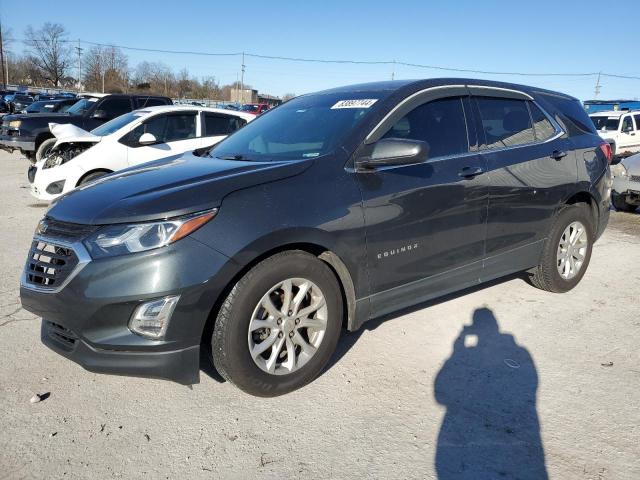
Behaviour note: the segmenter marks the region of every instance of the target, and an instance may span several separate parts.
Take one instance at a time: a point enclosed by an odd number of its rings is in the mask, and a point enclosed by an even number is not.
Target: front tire
[[[266,259],[255,266],[235,284],[221,307],[216,320],[212,337],[212,357],[215,368],[224,378],[249,394],[265,397],[278,396],[300,388],[315,379],[326,365],[335,350],[342,329],[343,305],[341,291],[335,274],[325,263],[309,253],[296,250],[279,253]]]
[[[594,238],[594,227],[589,207],[583,203],[582,204],[568,205],[561,209],[557,215],[545,244],[539,265],[535,269],[531,281],[537,288],[556,293],[567,292],[576,286],[584,276],[590,260]]]
[[[99,178],[108,174],[110,172],[102,171],[97,171],[89,174],[84,177],[79,181],[77,186],[79,186],[84,185],[93,181]]]
[[[57,140],[56,138],[50,138],[45,140],[41,143],[36,151],[35,156],[36,162],[48,156]]]

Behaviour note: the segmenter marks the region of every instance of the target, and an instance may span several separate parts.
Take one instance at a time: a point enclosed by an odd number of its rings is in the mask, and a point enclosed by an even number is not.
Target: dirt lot
[[[92,374],[40,345],[40,320],[21,309],[18,296],[19,276],[34,227],[46,208],[33,202],[27,188],[25,159],[0,152],[0,351],[0,478],[442,478],[544,478],[545,469],[553,479],[640,479],[640,324],[638,292],[640,281],[640,214],[613,213],[609,229],[595,247],[589,271],[580,285],[569,294],[555,295],[538,291],[517,277],[439,301],[368,326],[363,331],[343,337],[333,363],[319,379],[300,391],[275,399],[256,399],[206,375],[192,389],[169,382]],[[46,400],[32,405],[29,400],[36,393],[51,393]],[[465,476],[449,477],[447,469],[461,467]]]

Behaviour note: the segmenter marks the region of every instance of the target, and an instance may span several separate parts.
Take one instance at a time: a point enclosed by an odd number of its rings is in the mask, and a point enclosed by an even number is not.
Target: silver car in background
[[[635,211],[640,205],[640,153],[632,156],[625,158],[615,165],[610,166],[613,179],[612,192],[612,203],[617,210],[631,212]]]

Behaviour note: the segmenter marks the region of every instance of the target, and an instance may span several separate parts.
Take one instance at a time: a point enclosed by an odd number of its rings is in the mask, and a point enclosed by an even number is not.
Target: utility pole
[[[394,58],[393,63],[391,77],[392,82],[395,78],[395,76],[396,62]]]
[[[0,62],[2,66],[2,75],[3,89],[6,90],[8,81],[7,79],[8,75],[5,78],[5,71],[4,50],[4,44],[2,35],[2,31],[1,22],[0,24]]]
[[[82,72],[81,61],[81,54],[83,49],[81,47],[80,39],[78,39],[78,46],[74,48],[76,48],[78,56],[78,93],[80,93],[81,89],[82,82],[81,77]]]
[[[242,99],[240,103],[244,103],[244,83],[245,63],[245,55],[243,51],[242,53],[242,59],[241,72],[240,91],[241,99]]]
[[[598,99],[597,98],[600,93],[601,87],[600,80],[601,76],[601,72],[599,72],[598,75],[597,80],[594,91],[594,99]]]

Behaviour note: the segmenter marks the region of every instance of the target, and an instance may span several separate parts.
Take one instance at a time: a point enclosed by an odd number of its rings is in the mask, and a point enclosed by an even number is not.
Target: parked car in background
[[[623,159],[619,162],[611,167],[611,171],[613,179],[612,188],[612,203],[617,210],[631,212],[636,210],[640,205],[640,153]]]
[[[264,397],[285,394],[310,382],[322,371],[333,354],[344,326],[356,331],[364,322],[433,298],[517,272],[528,272],[534,285],[550,292],[566,292],[577,285],[587,270],[594,242],[602,235],[609,217],[611,183],[608,146],[597,134],[579,100],[563,94],[520,85],[467,78],[384,82],[345,87],[297,97],[256,119],[214,147],[206,157],[186,154],[127,169],[75,190],[58,199],[37,227],[21,283],[22,308],[43,317],[41,339],[51,349],[93,371],[165,378],[188,384],[199,381],[202,345],[220,374],[243,391]]]
[[[633,110],[631,111],[604,111],[591,114],[590,117],[598,132],[598,134],[610,144],[614,156],[627,156],[640,152],[640,110]]]
[[[77,102],[77,99],[71,98],[60,99],[36,101],[26,108],[23,113],[31,114],[32,113],[64,113],[73,105]]]
[[[259,115],[263,113],[269,109],[269,105],[260,103],[252,103],[250,104],[245,104],[240,107],[240,111],[247,112],[255,115]]]
[[[256,117],[250,114],[203,107],[174,105],[150,107],[134,111],[116,118],[89,132],[69,124],[51,124],[51,130],[56,137],[56,142],[47,155],[29,168],[28,177],[31,184],[31,193],[39,200],[48,201],[79,186],[94,180],[101,176],[132,166],[151,161],[173,156],[198,149],[211,147]]]
[[[14,94],[9,102],[9,106],[12,113],[18,113],[22,112],[25,108],[33,103],[33,97],[29,96],[30,95]]]
[[[34,114],[8,115],[3,118],[2,127],[0,131],[0,148],[10,151],[19,150],[32,162],[42,159],[56,141],[49,128],[49,123],[66,124],[71,124],[88,131],[93,129],[102,124],[123,114],[139,108],[158,105],[169,105],[173,102],[167,97],[142,95],[119,95],[89,96],[80,99],[64,113]]]
[[[0,99],[0,118],[5,116],[6,115],[11,113],[9,105],[4,99]]]

